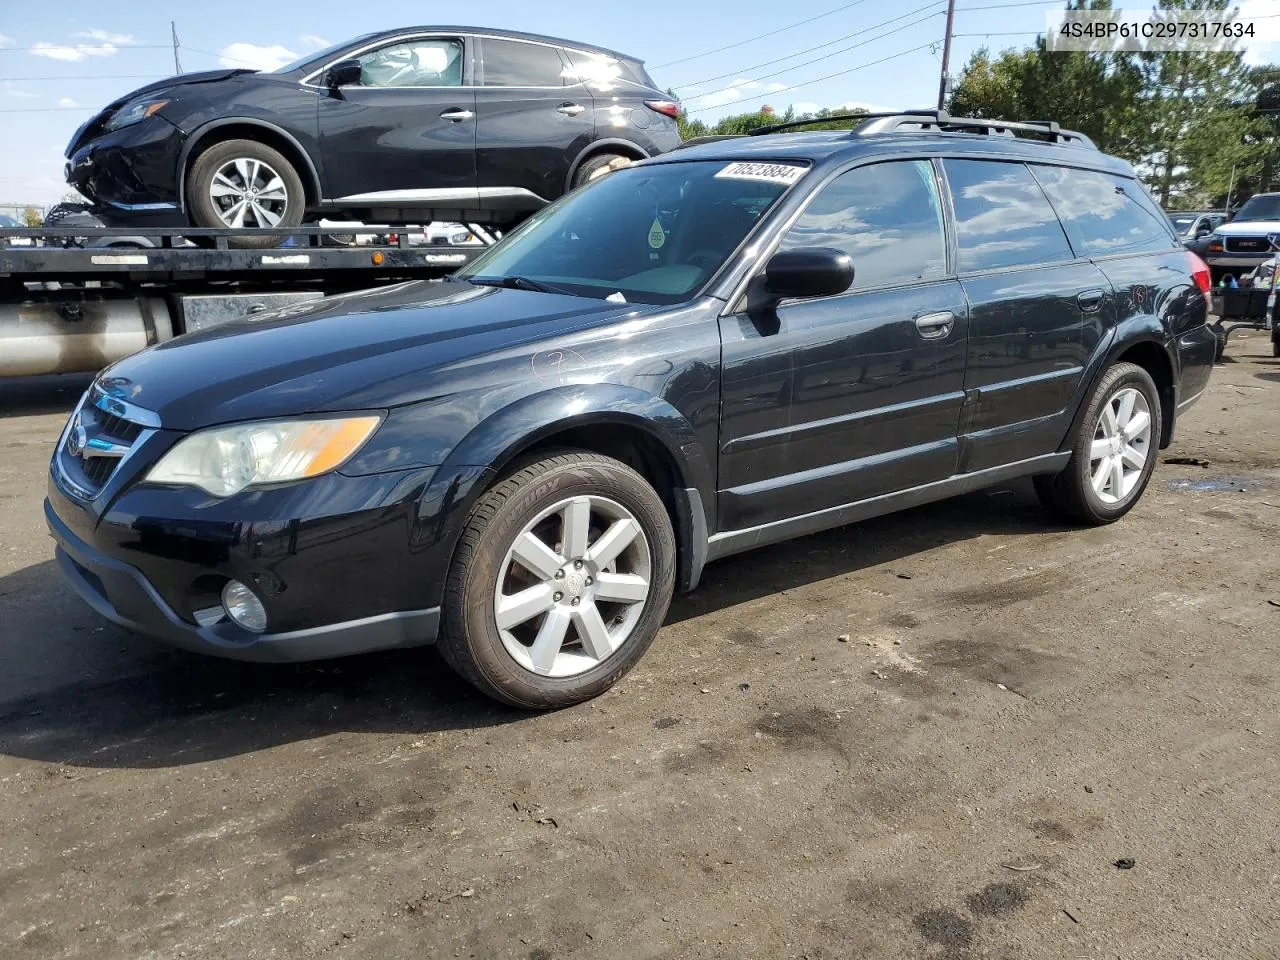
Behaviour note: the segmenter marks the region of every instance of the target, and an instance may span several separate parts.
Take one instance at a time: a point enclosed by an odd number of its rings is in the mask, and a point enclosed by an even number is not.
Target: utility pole
[[[948,0],[944,41],[938,99],[937,106],[939,110],[945,109],[948,86],[948,78],[955,6],[955,0]]]
[[[171,32],[174,62],[175,70],[175,74],[182,74],[182,69],[179,58],[179,49],[180,43],[176,31],[176,26],[175,21],[171,21]]]

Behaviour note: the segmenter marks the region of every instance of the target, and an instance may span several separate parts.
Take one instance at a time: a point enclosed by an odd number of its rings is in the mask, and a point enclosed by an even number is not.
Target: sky
[[[652,0],[642,5],[594,0],[553,0],[545,5],[519,0],[489,0],[476,8],[472,25],[543,33],[615,49],[644,60],[659,86],[674,88],[691,115],[708,121],[768,105],[781,112],[791,105],[799,112],[844,105],[881,109],[935,106],[941,65],[946,0],[810,0],[802,4],[779,4],[774,0]],[[175,73],[169,21],[175,18],[182,69],[189,71],[234,67],[272,68],[310,51],[371,31],[422,24],[431,4],[388,0],[369,6],[344,0],[284,0],[244,7],[165,0],[63,0],[41,3],[0,0],[0,203],[54,203],[67,189],[62,177],[63,153],[71,133],[105,104],[139,86]],[[954,77],[976,49],[1028,46],[1063,5],[1061,0],[957,0],[951,72]],[[1247,53],[1252,62],[1280,62],[1280,43],[1255,42]],[[1245,11],[1280,13],[1280,0],[1245,0]],[[228,16],[228,9],[252,10],[246,17]]]

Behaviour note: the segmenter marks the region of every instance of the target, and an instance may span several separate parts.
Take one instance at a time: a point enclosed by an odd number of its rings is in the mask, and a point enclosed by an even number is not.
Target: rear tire
[[[615,169],[630,165],[634,160],[630,157],[619,153],[605,152],[594,155],[583,161],[574,174],[572,184],[573,188],[579,187]]]
[[[256,141],[230,140],[213,145],[198,156],[187,178],[187,203],[194,226],[206,228],[296,227],[301,224],[305,210],[305,195],[301,179],[291,163],[277,151]],[[281,244],[289,234],[230,238],[229,246],[241,249],[269,248]]]
[[[1102,526],[1120,518],[1138,502],[1154,470],[1162,428],[1159,392],[1148,371],[1132,363],[1117,363],[1104,374],[1093,393],[1075,434],[1070,461],[1058,475],[1034,477],[1035,489],[1046,509],[1067,521]]]
[[[499,701],[526,709],[552,709],[578,703],[603,693],[635,664],[651,643],[665,618],[674,587],[676,546],[670,518],[660,498],[644,478],[620,462],[594,454],[573,452],[546,457],[521,467],[482,496],[472,510],[455,551],[446,584],[439,649],[450,666],[481,691]]]

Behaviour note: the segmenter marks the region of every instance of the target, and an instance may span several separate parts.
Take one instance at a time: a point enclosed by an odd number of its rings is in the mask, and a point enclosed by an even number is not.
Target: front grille
[[[1267,254],[1270,250],[1270,245],[1266,237],[1227,237],[1224,244],[1226,251],[1230,252],[1252,254]]]
[[[86,396],[69,423],[57,456],[59,470],[73,493],[91,500],[98,495],[145,432],[147,425],[130,418],[130,411],[122,404],[108,400],[95,385]],[[146,411],[136,411],[134,415],[145,415]],[[121,412],[111,412],[108,405]]]

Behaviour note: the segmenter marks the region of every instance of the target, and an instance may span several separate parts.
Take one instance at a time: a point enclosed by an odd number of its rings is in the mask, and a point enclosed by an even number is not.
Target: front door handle
[[[566,102],[557,108],[556,112],[569,117],[575,117],[585,112],[586,108],[578,103]]]
[[[955,315],[949,311],[943,311],[920,315],[914,318],[915,325],[921,336],[926,339],[942,339],[949,335],[955,323]]]
[[[1077,296],[1077,302],[1081,310],[1086,313],[1090,313],[1098,311],[1101,307],[1105,294],[1104,290],[1097,288],[1081,291]]]
[[[475,115],[473,111],[459,108],[454,108],[442,112],[439,116],[443,119],[449,120],[453,122],[459,122],[473,119]]]

